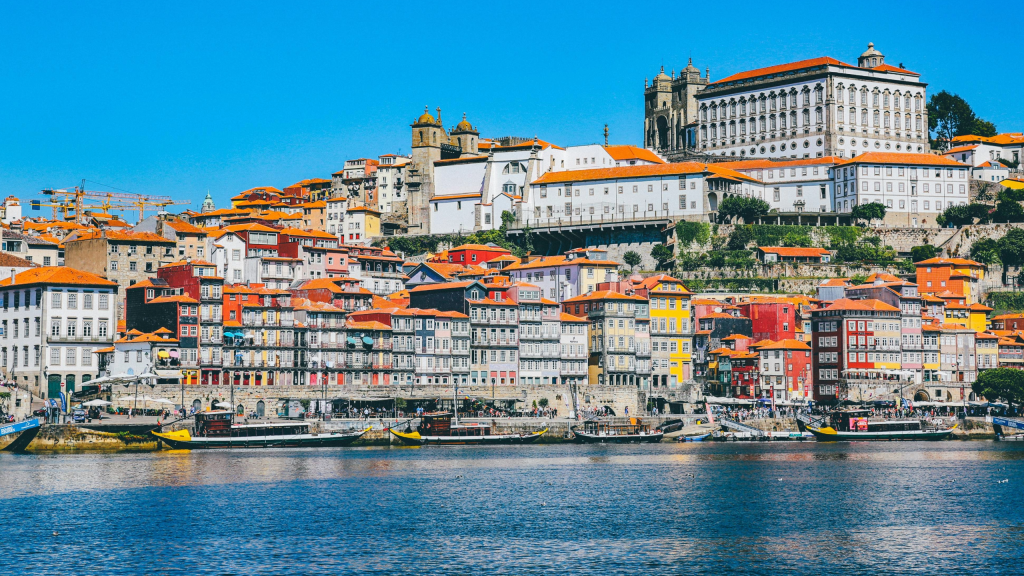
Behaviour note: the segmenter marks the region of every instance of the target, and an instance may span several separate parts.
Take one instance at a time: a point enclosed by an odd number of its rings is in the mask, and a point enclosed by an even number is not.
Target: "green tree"
[[[999,262],[999,246],[997,241],[987,238],[984,238],[974,241],[970,249],[970,256],[973,260],[987,264],[993,264]]]
[[[998,193],[997,198],[999,202],[1018,202],[1024,200],[1024,189],[1017,190],[1009,188],[1005,188]]]
[[[999,257],[1000,261],[1005,265],[1010,266],[1021,266],[1024,262],[1024,229],[1015,228],[1011,230],[1002,238],[998,241]]]
[[[736,226],[736,227],[730,236],[726,247],[730,250],[744,250],[747,246],[754,238],[753,234],[749,226]]]
[[[782,241],[782,246],[787,247],[811,247],[811,242],[809,236],[795,233],[796,232],[788,232],[784,237]]]
[[[951,205],[941,214],[943,225],[949,224],[958,227],[973,223],[973,219],[971,216],[967,205]]]
[[[544,397],[539,400],[538,405],[542,408],[546,408],[549,404],[549,400],[545,397]]]
[[[864,220],[869,222],[873,220],[883,220],[887,212],[886,208],[882,203],[875,202],[855,206],[851,211],[851,216],[855,221]]]
[[[673,250],[669,247],[663,244],[658,244],[653,247],[651,251],[651,255],[657,262],[657,269],[664,269],[670,261],[672,261],[674,257]]]
[[[931,245],[913,246],[911,252],[911,258],[913,262],[918,262],[936,257],[938,251],[936,247]]]
[[[635,266],[639,265],[642,261],[641,255],[634,251],[627,251],[623,256],[623,262],[630,267],[630,272],[632,272]]]
[[[1024,222],[1024,211],[1019,202],[1013,201],[1002,201],[997,204],[996,209],[992,216],[992,221],[998,223],[1007,223]]]
[[[746,223],[752,222],[759,217],[768,214],[770,207],[768,203],[763,200],[757,198],[741,196],[731,196],[721,201],[718,206],[718,211],[719,215],[731,221],[740,218]]]
[[[969,104],[961,97],[943,90],[931,96],[927,108],[930,133],[934,133],[936,146],[944,150],[948,149],[953,137],[973,134],[980,135],[996,135],[995,124],[979,119]]]
[[[972,391],[990,400],[1003,399],[1015,403],[1021,403],[1024,399],[1024,371],[1013,368],[995,368],[982,371],[972,385]]]

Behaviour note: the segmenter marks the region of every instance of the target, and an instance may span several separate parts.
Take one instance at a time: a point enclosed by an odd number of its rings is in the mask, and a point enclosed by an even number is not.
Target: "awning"
[[[178,350],[171,350],[169,353],[171,358],[179,358],[180,356],[180,354]]]
[[[374,342],[372,338],[365,336],[362,339],[363,343],[368,346],[372,346]]]
[[[170,354],[166,351],[161,350],[157,352],[157,357],[163,359],[169,358]]]

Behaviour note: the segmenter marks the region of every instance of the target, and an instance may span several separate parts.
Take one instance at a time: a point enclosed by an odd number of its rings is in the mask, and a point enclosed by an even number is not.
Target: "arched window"
[[[885,111],[884,116],[884,128],[888,129],[890,126],[890,113]]]
[[[776,130],[776,118],[774,114],[769,116],[769,126],[772,131]],[[774,99],[773,97],[773,101],[774,103]]]
[[[839,123],[843,123],[845,119],[845,112],[843,106],[839,106],[837,112],[837,119]]]
[[[855,108],[851,108],[849,112],[849,122],[852,126],[856,124],[856,110]]]
[[[432,133],[433,137],[433,143],[436,143],[437,141],[437,133],[435,132]]]
[[[777,102],[776,95],[772,94],[769,99],[770,101],[770,109],[772,110],[776,110],[777,106]]]
[[[816,123],[820,123],[819,124],[823,122],[823,110],[821,107],[817,107],[819,108],[816,108],[815,115]]]
[[[742,118],[739,122],[739,127],[741,136],[742,135],[746,135],[746,120]]]
[[[796,111],[791,111],[790,114],[790,125],[793,129],[797,127],[797,115]]]
[[[878,110],[874,110],[872,116],[872,124],[874,127],[878,127],[880,118],[879,112]]]
[[[807,127],[810,123],[810,111],[806,109],[804,109],[802,114],[803,118],[802,117],[803,125]]]
[[[866,109],[862,109],[861,112],[861,123],[864,127],[868,125],[868,110]]]
[[[717,125],[712,123],[711,128],[711,138],[716,140],[717,136]]]

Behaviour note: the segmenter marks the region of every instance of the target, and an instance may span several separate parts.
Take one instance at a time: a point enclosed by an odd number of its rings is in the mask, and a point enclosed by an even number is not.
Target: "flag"
[[[706,400],[705,402],[708,419],[710,424],[714,424],[714,418],[708,402]]]

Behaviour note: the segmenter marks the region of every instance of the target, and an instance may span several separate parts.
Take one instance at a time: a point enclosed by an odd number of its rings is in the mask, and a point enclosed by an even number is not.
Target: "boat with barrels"
[[[191,430],[185,429],[166,432],[152,431],[151,433],[173,449],[244,448],[317,447],[335,447],[348,446],[364,435],[370,428],[356,431],[315,433],[310,432],[310,424],[302,422],[265,423],[253,424],[233,424],[233,413],[225,409],[195,413],[195,425]]]
[[[656,443],[661,441],[665,433],[658,429],[653,430],[639,418],[631,418],[628,423],[614,423],[610,421],[588,420],[579,425],[570,428],[574,435],[576,442],[581,443]]]
[[[392,427],[389,432],[403,445],[425,445],[429,444],[444,445],[488,444],[522,444],[534,442],[547,432],[547,428],[537,431],[517,433],[494,433],[491,425],[485,423],[467,422],[460,423],[450,412],[425,413],[416,428],[412,427],[410,420],[403,431]]]
[[[808,430],[818,441],[903,440],[943,440],[949,437],[957,427],[957,424],[949,428],[930,427],[920,419],[900,419],[886,420],[869,418],[870,411],[864,410],[847,410],[832,412],[827,419],[823,418],[817,421],[807,422],[798,421],[799,428]]]

